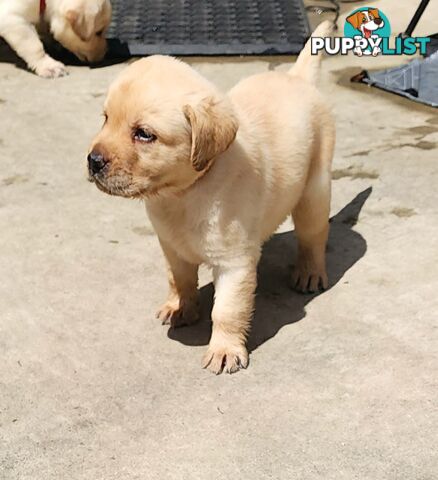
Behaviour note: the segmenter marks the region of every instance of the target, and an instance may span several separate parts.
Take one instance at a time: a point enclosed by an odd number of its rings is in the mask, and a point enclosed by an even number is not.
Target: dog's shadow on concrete
[[[290,285],[291,272],[296,253],[296,240],[292,231],[274,235],[264,246],[262,256],[258,269],[258,285],[256,295],[255,312],[248,341],[248,351],[252,351],[274,336],[283,326],[297,322],[304,318],[306,314],[305,308],[317,294],[304,295],[293,291]],[[330,233],[327,251],[327,263],[330,289],[342,279],[346,271],[354,265],[365,254],[367,247],[365,239],[351,228],[357,223],[361,209],[372,191],[371,187],[359,194],[337,214],[330,219]],[[201,318],[199,322],[192,326],[168,330],[168,337],[187,345],[194,346],[207,345],[211,335],[211,312],[213,304],[214,290],[213,284],[211,283],[200,289],[201,305]]]
[[[55,59],[62,62],[65,66],[79,66],[92,69],[101,68],[125,62],[129,57],[129,52],[123,51],[121,47],[117,49],[110,49],[103,60],[95,64],[85,64],[78,59],[75,55],[64,48],[59,44],[53,41],[44,41],[44,47],[46,52]],[[18,69],[29,71],[25,61],[18,56],[15,52],[4,40],[0,38],[0,63],[9,63],[15,65]]]
[[[4,40],[0,38],[0,63],[7,63],[14,64],[18,68],[22,70],[27,70],[26,64],[14,51]]]

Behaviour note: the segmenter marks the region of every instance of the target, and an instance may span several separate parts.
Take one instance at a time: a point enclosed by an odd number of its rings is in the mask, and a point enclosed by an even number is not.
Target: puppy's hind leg
[[[292,212],[296,235],[298,242],[298,256],[297,263],[292,276],[292,284],[299,292],[315,292],[321,288],[326,289],[328,285],[328,279],[326,271],[326,265],[325,252],[328,235],[331,191],[331,162],[333,154],[335,136],[333,127],[330,121],[320,130],[314,157],[311,163],[305,188],[299,201]]]
[[[168,270],[169,292],[167,301],[162,306],[157,313],[157,316],[161,321],[163,325],[169,325],[172,327],[178,327],[195,323],[199,319],[198,282],[198,265],[189,263],[179,257],[172,247],[160,240],[161,245],[167,261]]]

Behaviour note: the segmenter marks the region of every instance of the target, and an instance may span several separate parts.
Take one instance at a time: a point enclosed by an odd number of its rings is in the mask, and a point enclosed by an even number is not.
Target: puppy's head
[[[102,60],[106,52],[107,44],[105,37],[106,32],[110,23],[112,10],[109,0],[64,0],[60,5],[60,9],[54,12],[51,19],[51,31],[55,39],[67,49],[76,55],[80,60],[92,63]]]
[[[104,125],[92,144],[88,158],[89,179],[95,182],[99,188],[109,194],[135,198],[146,198],[150,196],[184,191],[208,170],[216,156],[226,150],[235,138],[238,126],[231,103],[208,82],[187,65],[171,57],[154,56],[136,62],[126,68],[111,86],[104,107]]]
[[[374,31],[384,26],[384,20],[380,16],[379,9],[368,9],[356,13],[350,16],[346,19],[354,28],[361,31],[362,35],[366,38],[370,38]]]

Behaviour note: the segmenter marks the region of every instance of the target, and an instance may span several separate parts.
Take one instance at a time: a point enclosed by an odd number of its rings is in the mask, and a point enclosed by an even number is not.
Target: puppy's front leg
[[[6,22],[6,24],[2,24],[0,34],[26,63],[30,69],[36,72],[39,76],[47,78],[53,78],[63,76],[67,73],[63,64],[55,60],[45,53],[43,45],[34,26],[28,23],[24,20],[18,17],[14,17]]]
[[[172,327],[178,327],[195,323],[199,318],[199,311],[198,292],[197,288],[198,282],[198,265],[192,264],[187,262],[177,255],[173,248],[160,239],[160,242],[167,261],[168,270],[169,292],[167,301],[162,306],[157,313],[157,317],[162,321],[163,325],[169,325]]]
[[[213,325],[212,334],[208,349],[203,360],[203,368],[207,368],[217,375],[223,371],[232,373],[242,368],[246,368],[248,364],[248,353],[245,346],[247,334],[249,330],[251,317],[253,312],[254,298],[254,293],[256,286],[256,261],[249,260],[247,265],[233,268],[218,267],[214,270],[215,282],[215,301],[212,313],[212,319]]]

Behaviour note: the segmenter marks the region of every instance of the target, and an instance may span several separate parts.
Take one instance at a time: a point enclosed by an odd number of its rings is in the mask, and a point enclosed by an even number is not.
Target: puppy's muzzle
[[[102,172],[105,167],[108,163],[108,162],[100,152],[92,151],[88,156],[87,158],[88,162],[88,168],[91,176],[92,175],[93,176],[97,174]]]

